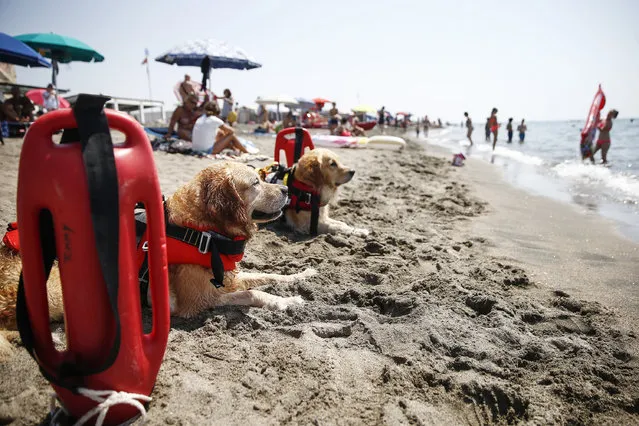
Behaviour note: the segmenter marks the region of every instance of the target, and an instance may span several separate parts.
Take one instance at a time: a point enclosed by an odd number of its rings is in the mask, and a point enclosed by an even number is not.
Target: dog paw
[[[295,306],[300,306],[305,304],[305,302],[301,296],[294,296],[292,297],[284,297],[280,298],[276,301],[271,304],[269,304],[268,308],[274,310],[284,311],[290,307]]]
[[[368,236],[370,232],[366,229],[360,228],[354,228],[353,231],[353,235],[358,236],[364,237]]]

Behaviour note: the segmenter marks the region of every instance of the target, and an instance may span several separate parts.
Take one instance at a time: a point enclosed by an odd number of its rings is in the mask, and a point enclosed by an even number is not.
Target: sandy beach
[[[354,180],[343,186],[331,216],[372,232],[367,238],[323,235],[314,238],[297,236],[278,223],[267,225],[249,242],[241,269],[292,274],[312,265],[320,273],[305,282],[264,288],[269,293],[285,296],[301,295],[307,303],[284,312],[232,307],[216,308],[190,320],[173,318],[169,342],[148,413],[149,425],[261,424],[639,424],[639,346],[637,338],[639,311],[639,251],[637,245],[617,234],[609,223],[548,199],[531,196],[506,184],[490,165],[471,160],[462,168],[451,167],[448,154],[410,140],[402,152],[387,150],[338,150],[342,162],[356,169]],[[0,365],[0,424],[33,425],[46,419],[51,389],[27,353],[17,346],[12,357]],[[170,194],[214,160],[158,152],[154,153],[163,193]],[[0,148],[0,223],[15,220],[16,181],[21,140],[12,139]],[[272,155],[274,138],[249,136],[265,155]],[[63,325],[57,324],[53,332],[61,336]],[[250,162],[259,167],[271,161]]]

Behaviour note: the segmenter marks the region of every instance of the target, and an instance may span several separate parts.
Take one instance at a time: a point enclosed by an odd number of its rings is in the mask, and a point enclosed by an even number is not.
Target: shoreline
[[[547,158],[543,158],[522,150],[518,144],[508,144],[500,140],[494,153],[490,149],[490,144],[477,140],[474,147],[469,147],[463,133],[453,125],[443,132],[436,130],[430,134],[431,138],[420,138],[420,142],[437,147],[452,153],[463,152],[468,159],[479,160],[486,165],[490,164],[500,171],[500,177],[513,186],[535,196],[541,196],[578,209],[580,213],[597,216],[613,223],[616,231],[639,245],[639,200],[632,201],[632,196],[625,194],[623,203],[606,192],[600,193],[595,192],[584,182],[570,180],[557,174],[556,168],[560,166],[565,173],[565,163],[553,163]],[[599,165],[593,167],[586,163],[579,173],[592,172],[601,179],[609,170]],[[611,179],[623,180],[627,185],[637,185],[634,181],[630,181],[631,177],[616,176]],[[596,191],[603,191],[599,186]],[[574,168],[576,163],[569,166]],[[602,181],[597,181],[598,186]]]
[[[493,256],[520,263],[529,272],[530,276],[550,291],[557,290],[569,292],[574,296],[594,302],[600,302],[619,314],[622,326],[626,331],[639,330],[639,244],[620,231],[619,224],[612,219],[584,210],[574,203],[563,202],[547,196],[534,194],[508,181],[503,175],[502,170],[476,158],[470,158],[462,168],[461,173],[479,198],[488,202],[488,210],[472,222],[471,235],[488,238],[493,242],[487,249]],[[445,148],[435,145],[426,145],[435,148],[434,154],[446,159],[449,155]],[[639,356],[639,341],[633,345],[635,354]]]
[[[577,423],[637,423],[639,402],[636,336],[605,302],[593,301],[575,289],[545,283],[521,253],[499,254],[508,239],[489,228],[477,228],[483,220],[492,221],[500,208],[498,191],[482,193],[476,188],[478,176],[484,176],[482,183],[500,186],[493,173],[481,174],[472,162],[461,168],[450,167],[450,158],[410,140],[402,153],[388,150],[336,150],[343,163],[357,170],[354,179],[342,187],[330,216],[372,231],[368,237],[337,236],[299,237],[276,222],[259,231],[248,244],[242,270],[292,274],[313,265],[320,273],[305,282],[266,287],[264,291],[284,296],[301,295],[307,303],[284,312],[222,306],[190,319],[172,318],[169,342],[150,406],[148,424],[259,424],[340,422],[350,424],[396,424]],[[18,347],[9,362],[0,362],[0,417],[21,425],[39,423],[48,411],[50,388],[25,350]],[[169,194],[213,160],[156,152],[155,157],[163,193]],[[11,139],[0,151],[0,162],[5,185],[0,193],[0,220],[12,220],[15,213],[15,181],[19,148]],[[250,137],[264,154],[271,155],[275,139]],[[63,336],[63,324],[52,325],[57,338]],[[619,274],[630,274],[628,263],[619,264]],[[250,162],[259,168],[270,162]],[[514,200],[504,195],[505,205]]]

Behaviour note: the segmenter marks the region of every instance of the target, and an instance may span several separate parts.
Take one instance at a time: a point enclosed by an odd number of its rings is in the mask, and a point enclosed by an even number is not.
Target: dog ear
[[[307,183],[310,183],[318,189],[322,187],[324,183],[324,177],[321,168],[321,154],[314,152],[313,155],[306,155],[301,158],[298,164],[300,171],[299,179]]]
[[[224,223],[233,226],[245,227],[249,222],[247,210],[232,180],[231,174],[225,168],[218,170],[208,170],[201,181],[201,197],[207,212],[211,217],[212,221],[220,224]]]

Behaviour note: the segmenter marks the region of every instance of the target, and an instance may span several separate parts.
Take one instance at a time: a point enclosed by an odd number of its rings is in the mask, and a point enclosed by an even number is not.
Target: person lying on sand
[[[204,113],[194,124],[192,133],[193,139],[192,150],[212,154],[217,154],[226,149],[232,149],[237,150],[243,153],[249,153],[236,136],[233,128],[226,124],[219,118],[220,110],[217,102],[208,102],[203,107]]]
[[[165,138],[169,138],[173,133],[176,122],[178,126],[177,133],[179,138],[186,141],[192,141],[192,133],[193,127],[196,121],[202,114],[201,110],[197,107],[197,97],[191,93],[186,99],[182,106],[178,107],[172,114]]]

